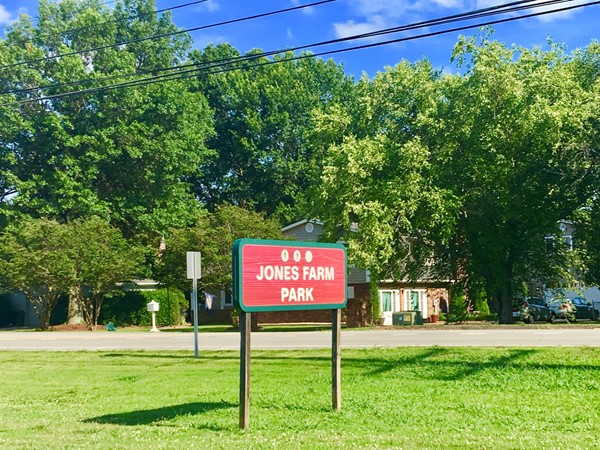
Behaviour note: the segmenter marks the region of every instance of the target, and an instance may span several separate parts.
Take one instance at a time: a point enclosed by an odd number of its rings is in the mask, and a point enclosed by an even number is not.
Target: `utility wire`
[[[408,41],[476,28],[504,23],[566,11],[600,4],[600,0],[582,3],[567,7],[528,14],[490,21],[422,34],[346,48],[314,53],[301,54],[293,57],[267,61],[248,67],[236,67],[224,68],[210,72],[203,72],[204,68],[199,68],[122,83],[75,91],[68,92],[31,99],[2,103],[0,107],[14,104],[25,104],[61,98],[76,95],[87,94],[128,87],[141,87],[160,82],[183,79],[197,76],[198,74],[207,75],[222,73],[241,69],[252,68],[274,64],[342,53],[349,51],[359,50]],[[264,57],[262,53],[256,57]]]
[[[24,61],[7,65],[0,66],[0,69],[8,68],[36,62],[42,62],[68,56],[79,55],[88,52],[102,50],[161,38],[173,36],[194,31],[241,22],[293,11],[308,7],[312,7],[336,1],[337,0],[321,0],[316,2],[268,12],[222,22],[214,24],[206,25],[188,29],[181,29],[177,31],[135,39],[118,43],[100,46],[83,50],[69,52],[41,58]]]
[[[415,23],[345,37],[296,47],[283,50],[277,50],[210,61],[202,65],[191,63],[173,67],[155,69],[151,71],[132,74],[123,74],[101,78],[94,78],[44,86],[0,92],[0,94],[21,93],[47,88],[56,88],[124,78],[125,77],[138,76],[142,73],[157,73],[166,71],[179,70],[191,67],[200,68],[209,68],[229,63],[247,61],[291,51],[295,52],[321,46],[335,44],[349,41],[422,28],[429,26],[435,26],[512,12],[544,6],[569,2],[574,0],[550,0],[540,3],[535,0],[519,0],[513,2],[476,10]],[[526,5],[535,1],[535,5]]]

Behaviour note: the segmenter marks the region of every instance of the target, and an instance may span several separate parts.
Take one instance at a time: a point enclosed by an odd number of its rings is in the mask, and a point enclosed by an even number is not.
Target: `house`
[[[420,311],[424,321],[442,311],[447,312],[449,296],[448,289],[451,281],[440,281],[432,278],[419,280],[413,282],[408,280],[397,282],[391,280],[379,281],[377,288],[379,299],[379,316],[383,318],[383,325],[392,325],[393,313],[403,311]],[[367,317],[371,302],[371,281],[369,271],[351,267],[348,274],[348,298],[346,320],[348,326],[353,327],[366,325]],[[317,242],[323,233],[323,223],[317,220],[302,220],[282,228],[282,233],[287,238],[300,241]],[[329,317],[324,317],[324,321],[330,321]],[[260,317],[259,322],[263,322]]]

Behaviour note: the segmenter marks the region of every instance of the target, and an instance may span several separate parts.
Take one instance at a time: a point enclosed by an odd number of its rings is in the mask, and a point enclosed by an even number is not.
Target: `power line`
[[[309,7],[312,7],[336,1],[337,0],[321,0],[316,2],[268,12],[226,21],[213,24],[196,27],[188,29],[183,29],[173,32],[166,33],[120,42],[82,50],[69,52],[20,62],[2,66],[0,66],[0,69],[4,69],[31,63],[48,61],[59,58],[68,56],[79,55],[87,52],[96,51],[152,40],[210,28],[256,19],[293,11]],[[203,2],[208,0],[200,0]]]
[[[566,11],[600,4],[600,0],[582,3],[567,7],[528,14],[490,21],[422,34],[346,48],[326,51],[318,53],[296,55],[292,57],[263,62],[247,68],[253,68],[286,62],[332,55],[350,51],[359,50],[408,41],[476,28],[504,23]],[[224,68],[210,72],[202,72],[207,67],[201,67],[184,71],[151,77],[127,82],[46,96],[33,99],[2,103],[0,106],[29,103],[57,99],[70,96],[87,94],[129,87],[141,87],[160,82],[185,79],[196,76],[199,74],[208,75],[222,73],[246,68],[241,67]],[[255,55],[250,55],[254,58],[268,56],[274,52],[265,52]],[[560,0],[561,4],[572,0]],[[531,7],[532,8],[539,7],[539,4]]]
[[[406,31],[422,28],[429,26],[435,26],[512,12],[560,3],[570,2],[574,0],[550,0],[540,3],[535,0],[518,0],[513,2],[480,9],[415,23],[350,36],[296,47],[283,50],[277,50],[211,61],[201,66],[191,63],[173,67],[154,69],[148,72],[141,73],[154,73],[183,69],[191,67],[201,68],[208,68],[234,62],[241,62],[274,55],[289,51],[295,52],[321,46],[335,44],[365,38]],[[122,75],[100,78],[94,78],[44,86],[0,92],[0,94],[23,93],[51,87],[55,88],[117,79],[121,79],[127,76],[139,76],[140,72],[136,74]],[[535,1],[535,5],[526,5]]]
[[[388,29],[339,39],[301,46],[285,50],[276,50],[238,57],[215,60],[203,65],[189,64],[182,66],[164,69],[162,71],[194,67],[193,69],[115,84],[108,86],[103,86],[45,97],[43,99],[59,98],[65,96],[93,92],[115,88],[142,85],[153,80],[166,81],[171,79],[186,78],[180,75],[190,73],[199,73],[203,70],[237,62],[243,62],[270,56],[288,51],[296,51],[328,44],[341,42],[387,32],[392,29]],[[346,49],[335,50],[309,55],[313,57],[335,54],[353,50],[367,48],[442,34],[457,31],[516,20],[523,18],[563,11],[588,5],[580,5],[573,7],[548,11],[512,18],[462,27],[400,39],[353,47]],[[408,30],[424,27],[423,23],[430,24],[436,21],[440,23],[446,23],[448,17],[392,28],[396,30]],[[227,72],[238,68],[219,69],[215,72],[207,72],[207,74]],[[573,0],[552,0],[545,3],[565,3]],[[538,3],[527,8],[533,8],[546,5]],[[509,9],[494,14],[513,12]],[[514,2],[515,4],[526,3],[531,0],[526,1]],[[481,13],[482,9],[472,12],[471,14]],[[510,4],[495,7],[503,9]],[[300,57],[286,59],[286,61],[302,58]],[[254,66],[260,66],[266,63],[262,63]],[[284,62],[284,60],[279,60],[275,62]],[[470,13],[462,13],[466,15]]]

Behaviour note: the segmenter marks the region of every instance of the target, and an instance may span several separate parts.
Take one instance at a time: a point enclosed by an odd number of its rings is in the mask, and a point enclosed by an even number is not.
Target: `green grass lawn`
[[[187,352],[0,352],[0,448],[5,449],[294,449],[408,448],[427,449],[590,449],[600,446],[600,349],[592,348],[479,348],[418,348],[347,350],[342,353],[342,411],[331,411],[330,355],[328,351],[256,351],[252,352],[250,430],[238,430],[239,354],[235,352],[203,352],[197,361]]]

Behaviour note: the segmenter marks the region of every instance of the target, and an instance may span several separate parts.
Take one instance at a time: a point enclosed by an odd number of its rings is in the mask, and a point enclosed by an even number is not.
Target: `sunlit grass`
[[[597,448],[600,425],[600,348],[495,348],[478,349],[429,347],[423,348],[344,350],[342,354],[342,411],[331,411],[331,359],[328,351],[253,351],[251,377],[250,430],[240,431],[238,425],[239,354],[235,352],[203,352],[197,361],[187,352],[0,352],[1,381],[0,386],[0,448],[14,449],[151,448],[175,449],[180,448],[271,448],[292,449],[339,448],[500,449]]]

